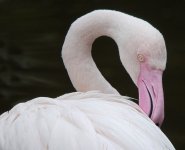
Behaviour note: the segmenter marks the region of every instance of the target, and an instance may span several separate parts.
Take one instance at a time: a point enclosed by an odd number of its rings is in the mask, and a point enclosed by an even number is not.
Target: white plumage
[[[156,87],[150,85],[150,80],[144,78],[147,71],[147,76],[156,74],[151,78],[155,86],[155,81],[161,82],[161,72],[165,69],[166,59],[166,51],[164,41],[162,35],[148,23],[142,20],[119,12],[107,10],[99,10],[90,13],[82,17],[72,24],[64,43],[62,54],[65,65],[74,86],[77,90],[83,92],[76,92],[64,95],[54,99],[45,97],[40,97],[27,102],[18,104],[9,111],[4,113],[0,117],[0,150],[174,150],[173,146],[166,136],[162,132],[136,103],[129,101],[128,97],[122,96],[103,78],[92,59],[90,51],[94,39],[102,35],[106,35],[112,37],[118,44],[121,61],[130,75],[135,84],[142,87],[140,93],[144,92],[141,98],[142,102],[147,102],[152,104],[146,105],[142,103],[143,108],[147,108],[151,106],[149,116],[157,123],[162,123],[163,118],[163,99],[158,99],[163,96],[162,91],[158,91],[154,88],[162,86],[158,83]],[[161,106],[155,101],[156,99],[162,102]],[[149,73],[145,65],[151,69]],[[137,60],[138,52],[141,57]]]
[[[172,150],[174,149],[170,142],[157,126],[146,116],[136,104],[128,100],[127,97],[121,96],[117,96],[113,94],[105,94],[95,91],[83,93],[77,92],[69,94],[53,99],[45,97],[40,97],[27,102],[18,104],[11,110],[0,116],[0,149],[3,150],[88,150],[162,150]]]

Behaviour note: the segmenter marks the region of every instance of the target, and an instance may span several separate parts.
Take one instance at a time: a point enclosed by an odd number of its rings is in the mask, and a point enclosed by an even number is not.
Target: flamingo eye
[[[140,54],[139,55],[138,53],[137,58],[139,61],[140,62],[144,62],[145,60],[144,55]]]

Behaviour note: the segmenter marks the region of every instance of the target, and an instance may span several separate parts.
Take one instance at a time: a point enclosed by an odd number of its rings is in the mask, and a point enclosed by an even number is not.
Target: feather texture
[[[0,116],[0,150],[51,150],[87,150],[140,150],[144,149],[151,150],[161,150],[165,149],[173,150],[174,148],[168,139],[162,132],[142,111],[137,104],[126,99],[127,97],[111,94],[106,94],[96,91],[92,91],[84,93],[78,92],[63,95],[54,99],[44,97],[40,97],[27,102],[18,104],[11,110]]]

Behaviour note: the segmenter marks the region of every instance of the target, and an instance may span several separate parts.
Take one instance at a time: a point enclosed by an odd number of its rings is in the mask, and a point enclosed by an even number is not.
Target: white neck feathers
[[[138,48],[138,44],[142,41],[137,37],[143,35],[136,35],[139,29],[144,23],[147,29],[146,23],[140,19],[130,16],[120,12],[108,10],[97,10],[83,16],[78,19],[72,24],[66,37],[63,46],[62,51],[62,55],[64,63],[74,87],[75,87],[77,91],[83,91],[83,92],[91,90],[99,90],[105,93],[111,93],[118,94],[117,90],[115,89],[107,82],[98,69],[92,58],[91,53],[92,44],[96,38],[104,35],[110,37],[117,43],[122,63],[126,69],[129,73],[134,82],[136,82],[136,77],[138,74],[139,68],[138,63],[133,61],[137,59],[131,57],[135,57],[132,49]],[[127,61],[132,58],[132,62],[130,65]],[[135,44],[129,44],[135,42]]]

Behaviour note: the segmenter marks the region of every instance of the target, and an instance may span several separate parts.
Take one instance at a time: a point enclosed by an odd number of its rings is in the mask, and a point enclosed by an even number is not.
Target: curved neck
[[[64,63],[74,87],[75,87],[77,91],[83,91],[83,92],[91,90],[97,90],[101,91],[105,93],[110,93],[119,94],[116,89],[115,89],[107,82],[98,69],[92,58],[91,52],[92,44],[97,37],[104,36],[108,36],[112,38],[117,44],[120,50],[120,44],[123,44],[128,40],[119,37],[122,34],[121,31],[122,30],[128,30],[124,28],[129,25],[125,21],[123,22],[117,18],[121,16],[124,21],[129,19],[122,17],[127,17],[129,16],[119,12],[113,11],[102,10],[98,10],[90,13],[76,20],[71,26],[65,40],[62,50],[62,55]]]

